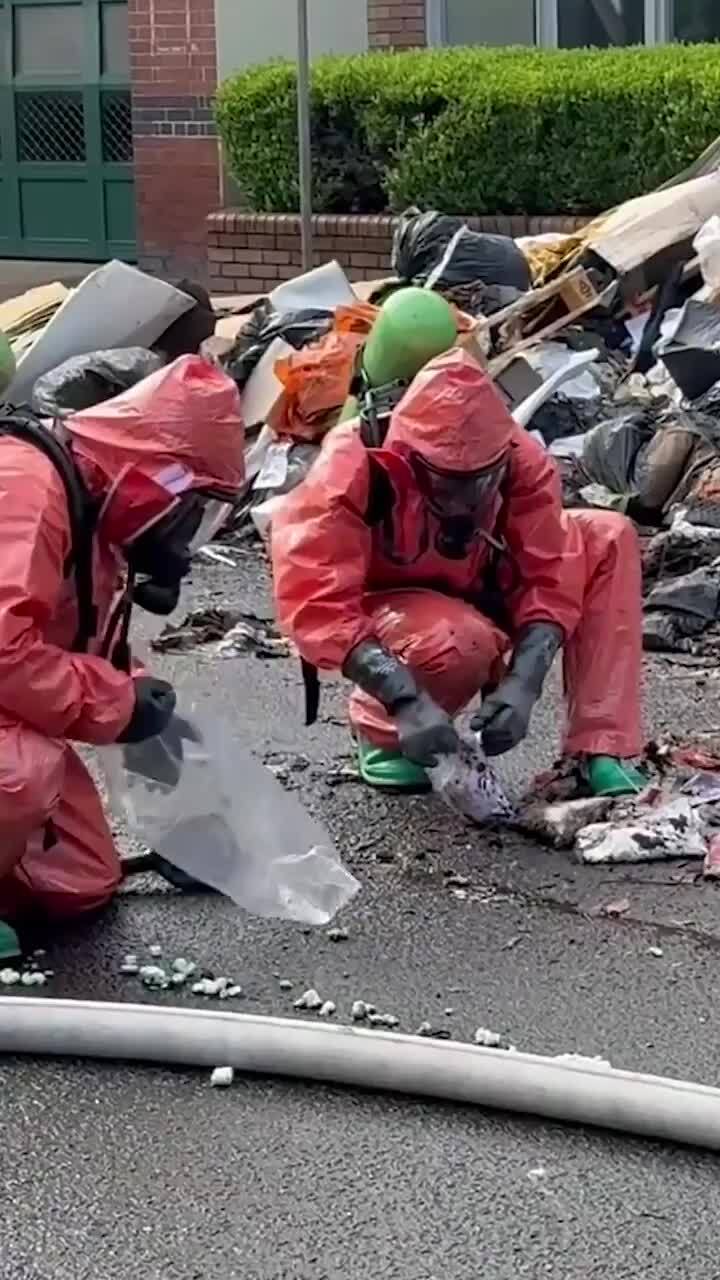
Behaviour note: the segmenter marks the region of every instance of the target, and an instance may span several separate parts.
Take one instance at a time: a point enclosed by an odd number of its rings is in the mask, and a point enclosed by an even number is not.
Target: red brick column
[[[202,280],[207,276],[205,219],[210,211],[218,207],[221,199],[220,156],[211,103],[217,82],[217,60],[214,0],[129,0],[131,77],[139,260],[142,266],[166,276],[188,276]]]
[[[368,22],[369,44],[371,48],[392,48],[401,49],[426,45],[426,9],[425,0],[368,0]]]

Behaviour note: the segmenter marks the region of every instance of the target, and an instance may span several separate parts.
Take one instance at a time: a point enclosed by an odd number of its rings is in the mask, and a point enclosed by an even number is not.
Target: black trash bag
[[[560,395],[554,395],[533,414],[528,430],[539,432],[548,447],[557,440],[582,434],[587,430],[587,419],[578,403]]]
[[[431,278],[433,287],[444,293],[461,287],[498,285],[516,289],[524,293],[532,286],[528,261],[512,238],[475,232],[469,229],[462,218],[431,211],[423,213],[412,207],[403,214],[395,232],[392,255],[392,270],[409,284],[424,286]]]
[[[647,410],[631,411],[599,423],[588,432],[585,438],[582,457],[582,468],[590,481],[602,485],[614,494],[624,495],[636,492],[642,471],[644,458],[656,432],[656,426]]]
[[[204,341],[215,334],[217,316],[213,309],[210,295],[202,285],[185,278],[174,282],[174,287],[179,291],[194,299],[194,305],[171,324],[153,345],[155,350],[164,357],[165,362],[169,363],[183,355],[198,354]]]
[[[33,389],[31,404],[33,411],[42,417],[62,418],[80,410],[87,409],[110,399],[133,386],[160,368],[164,362],[160,356],[142,347],[133,347],[99,351],[71,358],[37,379]]]
[[[223,368],[242,391],[268,347],[276,338],[280,338],[298,351],[323,336],[331,329],[334,319],[333,312],[323,309],[311,309],[282,313],[277,313],[267,299],[255,308],[249,321],[239,334],[232,348],[222,360]]]
[[[717,621],[720,611],[720,562],[715,561],[692,572],[658,584],[653,588],[644,604],[643,639],[645,649],[649,651],[691,651],[692,647],[688,642],[698,637]]]

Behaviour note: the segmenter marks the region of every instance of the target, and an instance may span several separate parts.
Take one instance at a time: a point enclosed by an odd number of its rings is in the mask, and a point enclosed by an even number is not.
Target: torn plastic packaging
[[[513,807],[498,776],[486,758],[477,736],[466,730],[461,732],[460,749],[456,754],[440,757],[436,766],[427,772],[434,790],[447,806],[464,817],[480,825],[511,820],[513,816]]]
[[[133,771],[127,770],[121,749],[111,747],[101,752],[113,810],[128,823],[131,831],[179,869],[231,898],[239,906],[253,914],[318,925],[327,923],[357,893],[360,884],[343,865],[328,834],[252,755],[239,745],[215,715],[195,713],[185,716],[197,732],[199,743],[185,742],[183,760],[175,760],[180,779],[175,787],[156,782],[166,772],[168,744],[161,736],[150,740],[133,754]]]
[[[159,369],[164,362],[160,356],[142,347],[133,347],[99,351],[70,358],[38,379],[33,389],[32,408],[41,417],[61,418],[78,411],[91,408],[122,393]]]

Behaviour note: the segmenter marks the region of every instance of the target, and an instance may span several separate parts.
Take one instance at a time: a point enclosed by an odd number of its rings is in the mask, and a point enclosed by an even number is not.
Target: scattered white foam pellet
[[[300,1010],[317,1010],[321,1008],[324,1002],[315,989],[311,988],[304,992],[294,1003],[294,1008]]]
[[[486,1028],[480,1027],[475,1031],[474,1040],[476,1045],[487,1048],[502,1048],[503,1038],[500,1034]]]
[[[212,1072],[210,1080],[211,1087],[225,1088],[232,1085],[234,1078],[234,1069],[228,1065],[223,1067],[216,1067]]]
[[[0,970],[0,984],[7,986],[14,985],[20,982],[21,976],[19,972],[9,967]]]
[[[347,941],[349,938],[349,932],[345,928],[335,927],[327,930],[327,936],[330,941],[337,942]]]
[[[399,1018],[394,1015],[373,1012],[368,1014],[368,1021],[372,1027],[380,1027],[388,1029],[393,1029],[399,1025]]]
[[[328,1018],[333,1016],[336,1011],[336,1004],[332,1001],[329,1000],[324,1002],[318,1011],[318,1016],[322,1018]]]
[[[162,946],[159,944],[152,944],[149,948],[149,952],[152,957],[159,958],[162,954]]]

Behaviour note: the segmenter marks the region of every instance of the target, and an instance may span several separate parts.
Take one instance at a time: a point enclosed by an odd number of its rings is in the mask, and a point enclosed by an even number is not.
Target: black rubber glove
[[[494,692],[484,701],[480,711],[471,722],[472,730],[481,734],[484,751],[490,757],[504,754],[519,745],[525,738],[529,728],[532,711],[542,692],[544,681],[564,638],[561,628],[552,623],[537,623],[529,626],[518,638],[509,673]]]
[[[347,658],[342,673],[357,684],[364,692],[378,700],[395,720],[398,730],[400,749],[407,758],[424,767],[434,767],[439,755],[451,754],[458,750],[459,740],[450,718],[417,683],[410,669],[374,639],[369,639],[356,647]]]
[[[175,709],[176,695],[171,685],[165,681],[146,676],[140,676],[134,680],[135,704],[131,718],[126,728],[116,741],[120,743],[138,743],[161,734],[170,721]]]
[[[401,705],[395,713],[395,721],[398,731],[399,745],[403,755],[414,763],[430,769],[436,765],[440,756],[455,754],[459,748],[459,739],[450,717],[426,692],[420,691],[414,699]]]
[[[189,722],[180,716],[173,715],[166,726],[153,740],[127,745],[123,753],[124,763],[127,770],[165,787],[174,788],[180,780],[184,755],[184,741],[198,743],[202,741],[201,736]]]
[[[360,643],[348,656],[343,667],[343,675],[357,684],[362,691],[375,698],[393,715],[399,706],[416,698],[420,690],[410,669],[373,638]]]

